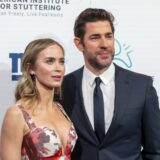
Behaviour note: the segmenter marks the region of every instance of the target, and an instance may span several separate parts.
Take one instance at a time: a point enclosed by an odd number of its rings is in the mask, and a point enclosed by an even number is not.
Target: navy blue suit
[[[84,106],[82,94],[82,83],[83,67],[78,70],[71,73],[65,76],[62,87],[63,98],[62,105],[74,124],[78,135],[78,140],[74,150],[72,154],[72,160],[160,160],[160,113],[158,99],[156,92],[152,84],[152,78],[148,76],[132,72],[115,65],[115,105],[113,118],[110,126],[103,140],[100,144],[91,125]]]

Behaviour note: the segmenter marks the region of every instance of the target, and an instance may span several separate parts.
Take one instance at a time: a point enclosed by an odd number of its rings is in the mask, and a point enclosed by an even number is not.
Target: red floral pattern
[[[56,134],[54,130],[47,127],[42,126],[38,127],[35,124],[32,119],[29,115],[24,109],[22,105],[21,107],[19,104],[19,107],[22,111],[24,118],[30,129],[30,132],[26,134],[23,138],[23,140],[21,152],[21,160],[70,160],[71,158],[71,153],[75,145],[77,139],[77,135],[74,127],[72,123],[70,130],[69,128],[69,133],[67,143],[64,151],[64,155],[62,152],[62,144],[61,144],[59,136]],[[61,106],[57,103],[58,106],[65,116],[69,119],[68,117]]]

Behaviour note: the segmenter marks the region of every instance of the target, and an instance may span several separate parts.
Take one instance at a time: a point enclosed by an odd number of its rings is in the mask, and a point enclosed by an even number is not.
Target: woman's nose
[[[63,68],[61,63],[60,62],[56,62],[54,68],[55,70],[60,72],[62,69]]]

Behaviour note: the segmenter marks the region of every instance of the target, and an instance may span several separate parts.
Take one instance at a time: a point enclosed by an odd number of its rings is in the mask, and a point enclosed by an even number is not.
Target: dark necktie
[[[94,105],[94,121],[95,133],[100,142],[102,141],[105,135],[105,130],[104,115],[104,106],[103,95],[100,87],[101,79],[98,77],[96,77],[95,80],[96,85],[94,91],[94,95],[93,99]]]

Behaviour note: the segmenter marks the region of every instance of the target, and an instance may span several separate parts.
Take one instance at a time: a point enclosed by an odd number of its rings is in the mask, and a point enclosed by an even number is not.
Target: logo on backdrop
[[[11,76],[12,81],[16,81],[20,78],[21,74],[21,64],[23,53],[9,53],[9,57],[11,60],[11,66],[12,70],[11,68],[12,76],[11,74],[12,78]]]
[[[132,60],[130,54],[131,53],[134,51],[132,50],[130,45],[122,43],[116,39],[115,42],[115,46],[116,50],[115,52],[114,61],[119,63],[119,65],[124,66],[126,68],[131,68],[133,64],[132,65]]]
[[[63,17],[63,9],[70,4],[70,0],[15,0],[9,1],[5,0],[1,0],[0,7],[0,16],[19,16],[23,17],[26,16],[35,17],[39,16],[46,17]]]

